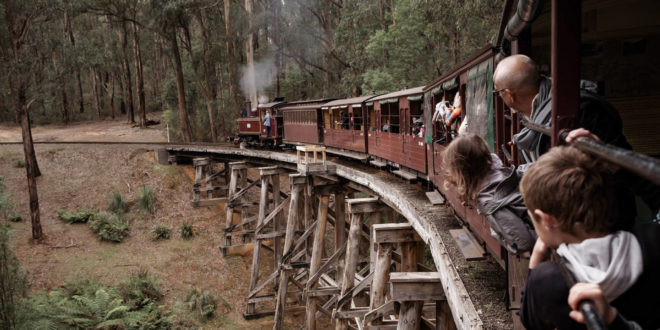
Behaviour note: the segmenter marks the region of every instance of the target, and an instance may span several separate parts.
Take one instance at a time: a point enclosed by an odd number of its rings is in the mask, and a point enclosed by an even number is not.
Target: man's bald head
[[[536,67],[536,63],[530,58],[524,55],[512,55],[505,58],[499,62],[493,76],[493,81],[498,88],[505,88],[513,90],[521,94],[531,94],[535,95],[538,92],[540,77],[539,73]]]

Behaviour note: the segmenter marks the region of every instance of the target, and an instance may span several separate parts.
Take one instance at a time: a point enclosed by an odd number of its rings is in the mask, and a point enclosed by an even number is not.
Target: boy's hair
[[[612,170],[608,164],[601,162],[573,147],[565,146],[552,148],[542,156],[525,172],[520,184],[520,188],[525,204],[532,214],[536,208],[557,218],[560,230],[572,234],[578,228],[588,233],[604,233],[612,230],[616,218],[617,208],[617,202],[614,197],[614,192],[610,184],[610,175]]]
[[[467,201],[475,199],[478,192],[479,184],[483,178],[487,175],[490,170],[492,163],[492,158],[486,142],[479,136],[475,134],[468,133],[460,135],[452,141],[445,150],[443,156],[443,165],[445,177],[445,188],[450,189],[449,185],[455,185],[458,195],[463,201]]]

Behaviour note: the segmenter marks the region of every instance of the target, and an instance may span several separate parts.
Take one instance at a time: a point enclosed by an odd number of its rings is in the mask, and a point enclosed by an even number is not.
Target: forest
[[[494,42],[504,0],[158,0],[5,0],[0,5],[0,88],[6,97],[0,98],[0,123],[19,123],[24,115],[32,125],[57,124],[122,117],[129,123],[146,127],[148,113],[162,113],[175,141],[220,141],[234,132],[236,119],[248,107],[280,97],[290,100],[354,96],[371,93],[383,93],[426,84],[486,44]]]

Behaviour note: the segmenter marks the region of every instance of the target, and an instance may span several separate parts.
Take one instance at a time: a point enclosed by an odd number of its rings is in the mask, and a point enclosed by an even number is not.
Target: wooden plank
[[[255,221],[258,220],[258,216],[256,215],[255,215],[241,221],[240,223],[231,225],[230,227],[224,229],[225,232],[233,232],[237,227],[246,225],[247,224]]]
[[[388,209],[388,207],[380,202],[379,202],[378,198],[372,197],[368,198],[360,198],[350,199],[346,200],[347,206],[347,212],[352,214],[361,213],[370,213],[375,212],[384,211]]]
[[[325,233],[327,224],[327,217],[329,200],[329,196],[325,195],[326,196],[321,196],[318,205],[317,218],[318,224],[316,227],[313,243],[312,252],[309,270],[309,273],[316,275],[320,268],[325,237]],[[306,329],[316,329],[316,297],[308,297],[306,303]],[[316,286],[316,281],[308,281],[306,286],[307,290],[312,289]]]
[[[213,198],[204,200],[200,200],[196,202],[192,202],[197,206],[199,207],[212,206],[217,205],[221,203],[226,203],[227,198],[225,197],[221,197],[217,198]]]
[[[380,244],[388,243],[392,244],[396,243],[415,242],[421,241],[421,239],[412,226],[407,223],[398,223],[396,224],[375,224],[371,227],[374,232],[374,237],[375,243]]]
[[[394,170],[396,171],[392,171],[392,173],[404,179],[409,181],[413,181],[417,180],[417,175],[413,173],[403,170]]]
[[[308,290],[307,295],[308,297],[329,296],[338,295],[340,292],[340,288],[336,287],[319,287],[319,288]]]
[[[390,282],[397,283],[416,283],[420,282],[429,283],[440,283],[441,281],[439,272],[392,272],[390,275]]]
[[[432,205],[444,205],[446,202],[444,198],[438,191],[434,190],[433,191],[427,192],[425,193],[427,197]]]
[[[355,152],[333,148],[328,148],[326,151],[327,153],[345,157],[354,159],[362,161],[366,161],[370,157],[367,155],[368,154]]]
[[[371,160],[370,163],[372,165],[379,168],[383,168],[387,166],[387,163],[385,161],[377,160],[373,159],[375,160]]]
[[[364,315],[363,324],[366,328],[371,321],[372,321],[388,315],[393,314],[395,310],[394,305],[394,301],[388,301],[387,303],[381,304],[378,308],[370,310],[370,312]]]
[[[460,229],[451,229],[450,233],[466,260],[480,260],[484,259],[485,255],[484,249],[480,246],[476,240],[468,230],[465,227]]]
[[[311,283],[315,283],[322,274],[326,273],[333,264],[337,262],[344,253],[346,249],[346,244],[338,250],[317,270],[309,279],[307,285],[309,287]],[[310,274],[312,270],[310,267]]]
[[[262,289],[272,281],[279,275],[279,270],[276,270],[267,277],[262,283],[258,285],[248,294],[248,298],[252,298],[253,297]]]
[[[390,274],[390,291],[391,299],[397,301],[424,301],[429,300],[436,301],[445,299],[444,291],[438,272],[394,272]]]
[[[285,231],[280,231],[276,232],[270,232],[259,234],[256,235],[256,239],[261,240],[266,240],[273,239],[285,236]]]
[[[233,202],[244,195],[248,190],[256,185],[257,185],[258,182],[259,181],[255,180],[246,187],[242,188],[239,192],[232,194],[232,197],[227,200],[231,203]]]
[[[358,294],[365,289],[369,289],[374,275],[374,273],[370,273],[361,280],[354,286],[349,290],[348,290],[339,297],[337,307],[343,306],[347,302]]]
[[[261,223],[255,230],[256,233],[258,233],[273,219],[287,206],[290,201],[290,197],[288,197],[278,205]]]
[[[361,318],[370,311],[368,307],[358,307],[356,308],[352,308],[348,310],[340,311],[335,311],[333,314],[333,318],[338,319],[342,319]]]

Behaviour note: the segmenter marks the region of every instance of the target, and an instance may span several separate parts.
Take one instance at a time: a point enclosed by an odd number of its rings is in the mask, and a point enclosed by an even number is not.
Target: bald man
[[[524,55],[513,55],[504,59],[498,64],[493,76],[495,91],[502,99],[507,106],[523,115],[526,119],[538,124],[548,126],[551,122],[551,79],[539,74],[536,63],[530,58]],[[599,137],[602,141],[628,149],[632,149],[622,132],[622,123],[618,111],[609,103],[596,94],[597,86],[592,82],[582,80],[580,84],[580,109],[577,120],[577,126],[587,129]],[[513,139],[519,150],[525,163],[531,163],[548,150],[551,146],[549,137],[525,127]]]

